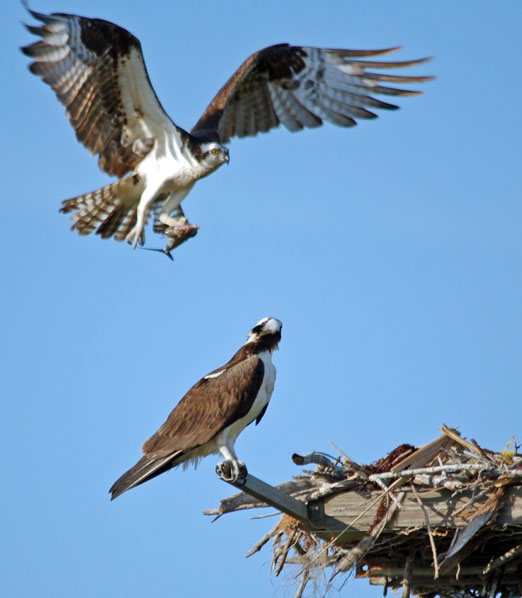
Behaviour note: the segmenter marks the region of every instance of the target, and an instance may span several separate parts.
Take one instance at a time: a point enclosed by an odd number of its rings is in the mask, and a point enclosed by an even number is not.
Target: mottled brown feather
[[[120,177],[133,170],[150,150],[155,141],[131,127],[139,115],[134,110],[129,114],[121,98],[121,77],[125,76],[121,68],[125,61],[133,60],[133,68],[141,73],[153,92],[143,59],[139,40],[126,30],[112,23],[99,19],[90,19],[73,15],[55,14],[49,16],[30,11],[33,16],[44,23],[43,27],[26,26],[30,32],[41,36],[42,40],[23,48],[23,52],[35,60],[28,68],[50,85],[63,105],[79,141],[87,147],[92,154],[99,154],[99,167],[108,174]],[[163,110],[156,96],[158,110]]]
[[[256,398],[263,379],[264,369],[262,360],[257,355],[247,355],[251,348],[245,344],[228,363],[209,375],[225,370],[218,378],[202,378],[184,396],[158,431],[143,444],[144,455],[164,456],[174,452],[192,449],[207,443],[229,424],[247,414]]]

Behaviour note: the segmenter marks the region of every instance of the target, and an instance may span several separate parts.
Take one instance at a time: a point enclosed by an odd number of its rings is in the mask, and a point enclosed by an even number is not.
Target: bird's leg
[[[127,236],[126,239],[128,243],[132,244],[133,248],[136,248],[138,241],[142,246],[145,241],[145,235],[144,230],[148,214],[154,198],[156,191],[150,192],[145,196],[146,190],[140,200],[136,212],[136,222],[134,226]]]
[[[237,459],[231,459],[220,462],[216,467],[216,472],[218,476],[225,481],[240,485],[245,483],[248,472],[245,464]]]

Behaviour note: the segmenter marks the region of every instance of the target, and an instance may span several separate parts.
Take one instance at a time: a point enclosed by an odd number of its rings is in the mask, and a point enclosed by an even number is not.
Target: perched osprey
[[[324,120],[343,127],[354,126],[358,118],[376,118],[371,108],[394,109],[398,107],[375,98],[373,94],[400,96],[417,95],[421,93],[383,85],[389,83],[425,82],[432,77],[379,74],[366,69],[388,69],[419,65],[429,59],[388,62],[359,59],[394,52],[400,48],[364,51],[293,46],[285,43],[265,48],[252,54],[221,88],[195,126],[188,132],[175,124],[164,111],[151,85],[144,62],[139,40],[126,30],[107,21],[66,14],[46,15],[29,11],[43,26],[25,26],[42,40],[21,49],[34,59],[29,69],[51,86],[64,106],[78,139],[94,154],[99,154],[98,167],[119,180],[95,191],[64,201],[61,212],[72,213],[73,228],[84,236],[95,230],[103,238],[125,239],[135,247],[145,240],[144,229],[152,211],[155,232],[165,233],[169,238],[165,253],[196,233],[198,227],[187,222],[180,205],[197,180],[210,174],[230,159],[225,145],[233,137],[252,136],[283,124],[290,131],[319,126]]]
[[[244,428],[254,421],[258,424],[265,413],[274,388],[276,370],[272,363],[272,352],[276,349],[281,338],[282,323],[274,318],[263,318],[250,332],[245,343],[226,364],[203,377],[183,397],[157,432],[143,444],[144,456],[115,482],[110,490],[112,500],[128,490],[174,467],[181,465],[185,468],[190,464],[197,465],[200,459],[210,454],[219,453],[227,460],[218,465],[218,473],[226,479],[237,481],[246,476],[246,467],[237,459],[234,448],[235,441]]]

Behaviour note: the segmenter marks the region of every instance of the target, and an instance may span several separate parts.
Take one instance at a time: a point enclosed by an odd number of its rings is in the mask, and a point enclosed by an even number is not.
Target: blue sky
[[[435,438],[443,421],[490,448],[501,449],[513,435],[521,439],[522,251],[522,186],[520,168],[522,85],[520,75],[522,4],[512,1],[461,0],[457,3],[421,3],[407,0],[334,3],[300,2],[133,2],[89,0],[32,0],[35,10],[71,12],[113,20],[140,37],[152,82],[166,110],[178,125],[190,129],[220,86],[252,51],[277,42],[351,48],[406,47],[396,58],[436,57],[413,72],[438,76],[421,97],[398,99],[402,109],[347,131],[331,126],[292,135],[283,130],[230,144],[231,164],[197,184],[183,206],[189,219],[202,225],[198,235],[176,251],[174,264],[156,254],[69,232],[67,218],[58,212],[61,200],[98,188],[108,180],[76,138],[51,90],[27,72],[27,59],[16,48],[33,40],[19,23],[28,20],[19,2],[5,3],[1,21],[5,76],[2,94],[3,230],[1,237],[3,334],[1,432],[5,448],[1,500],[3,538],[0,594],[11,597],[174,596],[292,596],[291,578],[271,580],[269,549],[247,560],[243,554],[275,523],[274,519],[249,520],[248,514],[230,515],[213,524],[201,514],[233,490],[215,477],[213,456],[194,471],[172,471],[110,503],[107,491],[113,481],[139,458],[141,444],[155,431],[187,389],[204,374],[227,361],[259,319],[269,314],[284,321],[283,339],[274,360],[279,372],[273,399],[260,427],[247,429],[235,447],[253,474],[273,484],[299,473],[289,458],[294,451],[329,450],[331,440],[357,461],[370,463],[403,442],[421,445]],[[340,595],[379,596],[382,590],[351,580]],[[151,247],[163,241],[149,236]]]

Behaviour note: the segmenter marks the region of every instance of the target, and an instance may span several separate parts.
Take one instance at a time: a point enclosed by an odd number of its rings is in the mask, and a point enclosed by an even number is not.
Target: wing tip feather
[[[403,46],[395,46],[393,47],[380,49],[366,50],[343,49],[329,48],[325,50],[328,52],[336,53],[344,57],[359,57],[372,56],[387,55],[398,52],[403,49]]]
[[[31,16],[37,20],[38,20],[45,24],[52,22],[52,17],[43,13],[41,13],[30,8],[29,3],[25,0],[21,0],[21,2],[24,8],[28,11]]]

